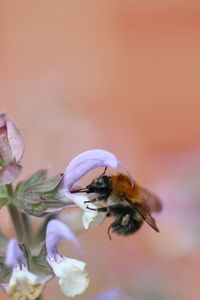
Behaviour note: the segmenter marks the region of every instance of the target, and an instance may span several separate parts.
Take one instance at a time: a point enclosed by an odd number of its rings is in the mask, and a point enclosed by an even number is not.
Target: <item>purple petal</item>
[[[116,300],[120,299],[127,300],[133,300],[133,298],[129,295],[127,294],[123,291],[118,288],[110,288],[106,290],[105,290],[99,294],[94,298],[92,299],[95,300]]]
[[[0,128],[4,126],[5,125],[5,121],[6,115],[5,113],[1,114],[0,115]]]
[[[108,289],[102,292],[96,296],[93,300],[115,300],[119,299],[119,297],[123,295],[122,291],[116,288],[110,288],[112,289]]]
[[[0,169],[0,186],[11,183],[18,177],[20,172],[22,168],[22,166],[14,163],[10,163],[10,164]]]
[[[8,138],[7,133],[6,116],[5,114],[1,114],[0,117],[0,155],[3,160],[8,162],[12,160],[12,153]]]
[[[12,153],[12,158],[13,158],[18,162],[20,161],[23,155],[24,149],[24,142],[22,137],[19,131],[13,122],[9,119],[6,120],[7,130],[7,134],[11,149]]]
[[[75,183],[88,172],[95,168],[102,167],[116,168],[120,166],[124,168],[127,173],[127,170],[118,160],[115,155],[110,152],[103,150],[90,150],[82,153],[77,156],[70,162],[65,171],[63,181],[63,187],[69,190],[70,190]],[[130,177],[133,182],[132,176],[131,178],[129,171],[128,174]]]
[[[15,266],[17,264],[22,264],[26,265],[26,262],[22,252],[19,247],[17,240],[13,239],[9,241],[7,249],[6,258],[6,265],[11,266]]]
[[[73,243],[80,255],[82,256],[82,250],[79,242],[75,235],[69,227],[63,223],[57,220],[52,220],[48,223],[47,227],[46,236],[46,247],[48,256],[52,256],[58,253],[57,246],[58,248],[58,244],[62,238],[67,240]]]

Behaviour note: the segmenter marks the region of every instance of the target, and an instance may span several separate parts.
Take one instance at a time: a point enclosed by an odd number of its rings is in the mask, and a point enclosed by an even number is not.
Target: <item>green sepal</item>
[[[40,183],[30,186],[27,187],[27,191],[30,191],[36,193],[48,193],[54,191],[60,184],[62,177],[59,175],[52,177]]]
[[[51,267],[50,266],[47,262],[46,260],[47,254],[45,243],[41,243],[39,247],[38,248],[39,250],[36,256],[35,254],[32,258],[33,263],[37,265],[38,267],[47,271],[51,273],[52,271]]]
[[[30,249],[25,245],[27,244],[22,243],[20,244],[19,245],[24,257],[25,257],[26,262],[27,264],[29,270],[32,262],[32,255]]]
[[[7,194],[6,188],[3,184],[1,187],[0,185],[0,209],[6,204],[8,203]]]
[[[5,186],[0,186],[0,209],[6,204],[8,203],[7,194],[7,192]]]
[[[2,255],[6,253],[8,241],[9,241],[7,237],[0,231],[0,255]]]
[[[37,268],[41,269],[45,269],[47,271],[51,273],[51,269],[49,265],[46,261],[46,257],[47,255],[45,243],[41,243],[38,247],[35,248],[30,250],[26,245],[27,244],[22,243],[21,245],[20,243],[20,248],[26,260],[27,265],[29,270],[34,271],[32,270]]]
[[[39,249],[39,252],[35,255],[32,256],[32,263],[30,268],[31,272],[37,275],[38,277],[46,282],[54,276],[53,272],[50,266],[46,261],[47,255],[45,243],[43,243],[39,245],[41,246],[35,249]]]
[[[66,205],[59,198],[58,191],[62,183],[62,176],[60,175],[55,176],[48,179],[44,180],[45,176],[44,170],[34,175],[26,181],[21,183],[16,189],[15,194],[15,198],[14,203],[17,208],[21,211],[37,217],[39,217],[49,213],[48,210],[50,208],[52,213],[54,213],[54,210],[64,207]]]
[[[0,256],[0,283],[8,283],[10,279],[12,271],[13,270],[9,267],[5,265],[5,256]]]
[[[0,198],[0,209],[5,205],[8,203],[8,199],[6,198]]]
[[[5,186],[0,186],[0,198],[6,198],[7,197],[7,193],[6,188]]]
[[[40,184],[46,179],[47,174],[47,170],[43,170],[45,169],[41,170],[40,170],[36,172],[25,181],[19,183],[16,188],[16,192],[19,193],[24,191],[27,187],[31,187],[35,185]]]

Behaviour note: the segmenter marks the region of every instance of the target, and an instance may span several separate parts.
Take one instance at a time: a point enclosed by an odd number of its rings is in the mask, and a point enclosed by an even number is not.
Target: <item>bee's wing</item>
[[[162,209],[162,204],[158,196],[150,191],[144,188],[139,186],[138,199],[143,203],[144,203],[150,212],[160,212]]]
[[[146,223],[152,227],[155,231],[159,232],[159,230],[156,224],[156,221],[155,220],[151,215],[148,208],[147,207],[144,203],[134,203],[134,206],[135,208],[142,217]]]
[[[156,224],[155,220],[151,215],[150,213],[153,212],[158,212],[163,208],[159,199],[156,195],[141,187],[139,187],[137,194],[137,196],[130,199],[126,199],[130,205],[134,207],[142,217],[146,223],[152,227],[155,231],[159,232],[159,230]]]

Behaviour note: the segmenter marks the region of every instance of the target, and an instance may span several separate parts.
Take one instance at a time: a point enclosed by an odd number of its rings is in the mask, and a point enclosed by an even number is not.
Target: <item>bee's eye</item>
[[[100,193],[106,191],[109,187],[109,177],[107,176],[103,176],[95,180],[88,186],[87,185],[88,191],[88,193]]]
[[[102,176],[104,177],[100,177],[97,181],[97,184],[98,188],[102,190],[103,189],[107,189],[109,185],[109,180],[107,176]]]

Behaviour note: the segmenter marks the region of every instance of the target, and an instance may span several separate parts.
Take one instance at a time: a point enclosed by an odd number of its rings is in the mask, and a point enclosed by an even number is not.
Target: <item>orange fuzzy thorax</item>
[[[120,173],[121,174],[114,175],[111,177],[112,189],[112,194],[117,197],[125,197],[129,199],[133,199],[133,197],[136,202],[137,200],[137,196],[139,193],[139,187],[135,182],[133,187],[130,179],[127,175]],[[139,203],[139,200],[138,201]]]

